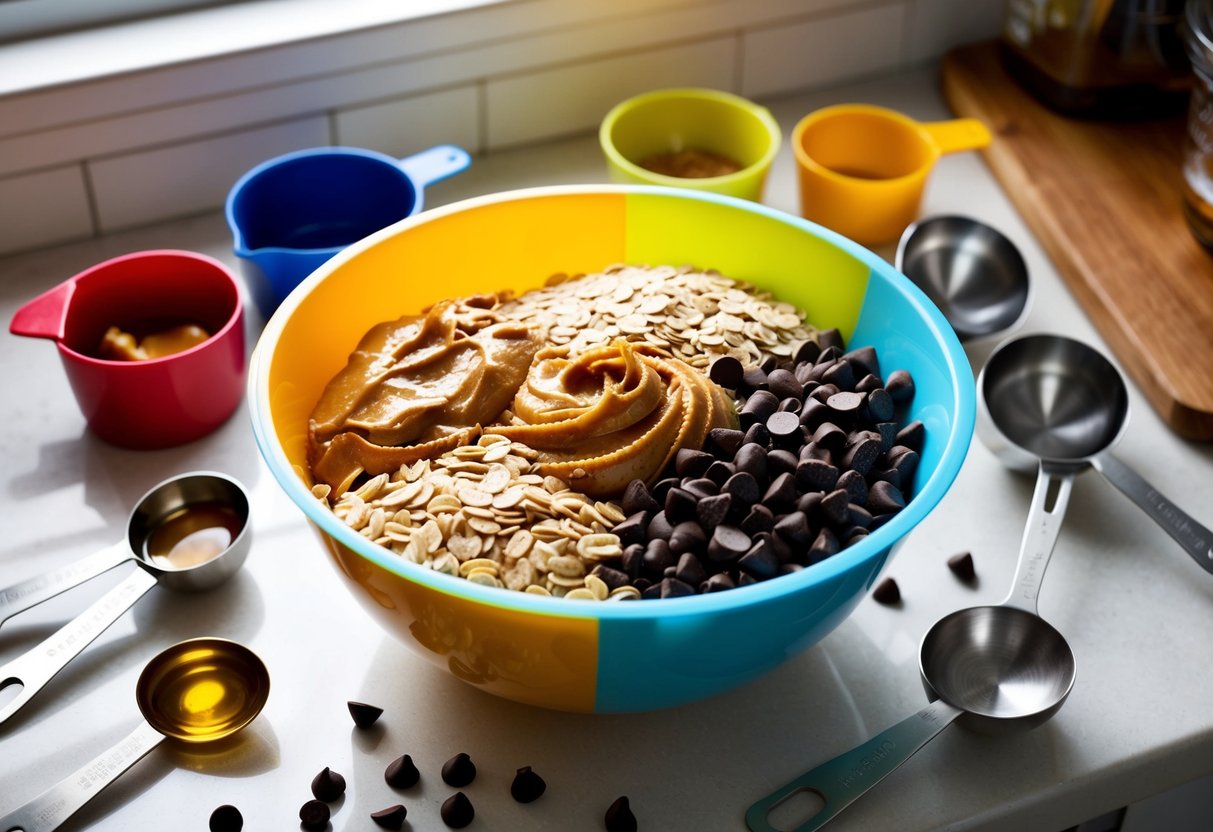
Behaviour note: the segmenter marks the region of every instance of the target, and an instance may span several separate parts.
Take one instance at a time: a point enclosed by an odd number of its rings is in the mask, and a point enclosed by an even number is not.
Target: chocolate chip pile
[[[883,380],[876,352],[871,346],[845,352],[836,329],[800,345],[790,361],[747,368],[730,355],[718,358],[708,370],[713,381],[736,392],[741,401],[739,430],[711,430],[704,450],[681,449],[671,470],[650,490],[639,480],[630,483],[620,503],[627,518],[612,529],[625,549],[619,567],[598,564],[592,572],[612,589],[631,584],[645,598],[669,598],[728,589],[791,573],[820,561],[863,538],[904,508],[924,436],[921,421],[898,427],[897,411],[914,397],[914,382],[907,372],[898,369]]]

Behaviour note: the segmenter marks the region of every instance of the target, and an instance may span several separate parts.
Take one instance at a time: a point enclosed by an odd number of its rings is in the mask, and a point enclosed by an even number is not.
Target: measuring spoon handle
[[[1070,468],[1055,470],[1043,462],[1040,466],[1010,593],[1001,605],[1022,609],[1034,615],[1038,615],[1038,598],[1045,571],[1056,544],[1069,500],[1072,485],[1077,472]]]
[[[1136,472],[1109,453],[1102,453],[1091,460],[1093,466],[1113,485],[1137,505],[1169,535],[1207,572],[1213,573],[1213,532],[1204,526],[1178,507]]]
[[[144,569],[136,566],[129,576],[81,614],[29,651],[0,668],[0,690],[19,684],[23,689],[0,710],[0,724],[4,723],[18,711],[80,652],[124,613],[156,583],[156,577]]]
[[[49,832],[55,829],[134,764],[155,748],[165,738],[145,721],[122,741],[40,795],[0,819],[0,832]]]
[[[814,792],[824,800],[824,808],[789,832],[811,832],[822,827],[858,798],[895,770],[961,715],[963,711],[940,700],[936,701],[860,745],[807,772],[749,807],[746,813],[746,823],[751,832],[784,832],[783,828],[772,826],[767,817],[774,808],[797,793],[806,790]]]
[[[9,618],[134,558],[134,554],[125,540],[75,562],[0,590],[0,625]]]

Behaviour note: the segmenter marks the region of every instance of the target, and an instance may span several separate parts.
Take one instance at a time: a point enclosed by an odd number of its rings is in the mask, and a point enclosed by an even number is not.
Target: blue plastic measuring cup
[[[263,162],[245,173],[229,191],[225,213],[234,238],[234,247],[245,281],[262,315],[267,318],[298,283],[342,249],[376,231],[422,210],[424,188],[467,168],[471,160],[467,152],[453,145],[439,145],[403,159],[360,148],[326,147],[293,152]]]

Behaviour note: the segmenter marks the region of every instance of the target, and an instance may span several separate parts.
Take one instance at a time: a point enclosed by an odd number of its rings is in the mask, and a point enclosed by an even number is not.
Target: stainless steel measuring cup
[[[122,741],[34,799],[0,818],[0,832],[50,832],[58,827],[108,785],[167,738],[191,744],[201,744],[225,738],[242,729],[259,714],[267,701],[270,679],[264,663],[248,647],[218,638],[200,638],[177,643],[154,657],[143,670],[136,685],[136,699],[145,721]]]
[[[767,820],[772,811],[802,792],[814,792],[825,805],[792,832],[809,832],[820,828],[907,760],[953,722],[978,733],[997,734],[1033,728],[1048,720],[1066,701],[1075,679],[1075,657],[1061,633],[1037,614],[1037,601],[1043,576],[1054,547],[1070,492],[1070,481],[1063,481],[1054,492],[1042,477],[1032,501],[1011,590],[999,605],[974,607],[957,611],[937,621],[922,639],[919,652],[920,677],[931,704],[855,748],[807,772],[749,807],[745,820],[751,832],[781,832]]]
[[[190,472],[167,479],[153,487],[140,498],[128,518],[126,538],[75,562],[0,590],[0,624],[13,616],[137,557],[154,530],[164,518],[183,508],[193,505],[207,505],[246,506],[238,513],[247,518],[247,499],[241,487],[229,478],[207,472]]]
[[[992,335],[1009,329],[1022,320],[1029,306],[1030,284],[1026,263],[1018,249],[1005,235],[978,220],[961,216],[946,215],[928,218],[908,226],[900,238],[895,257],[895,267],[925,292],[946,318],[961,341]]]
[[[129,525],[127,556],[111,562],[107,569],[130,558],[137,564],[127,577],[69,623],[19,657],[0,667],[0,691],[18,684],[23,689],[0,709],[0,725],[9,719],[74,658],[158,582],[176,591],[191,592],[207,590],[227,580],[242,566],[251,545],[250,502],[242,484],[219,472],[197,472],[160,483],[139,502]],[[191,532],[198,523],[192,521],[198,511],[221,511],[234,521],[224,544],[214,541],[191,537]],[[117,559],[117,554],[107,550],[91,557],[92,566],[105,563],[101,555]],[[53,583],[54,591],[37,600],[44,600],[74,584]],[[24,597],[33,597],[48,590],[34,590]]]
[[[1213,573],[1213,532],[1194,519],[1112,454],[1111,449],[1126,430],[1129,420],[1128,393],[1121,374],[1099,351],[1075,339],[1058,335],[1038,334],[1015,338],[997,347],[979,374],[977,434],[1005,466],[1021,471],[1047,470],[1052,479],[1069,482],[1090,465],[1145,512],[1207,572]]]

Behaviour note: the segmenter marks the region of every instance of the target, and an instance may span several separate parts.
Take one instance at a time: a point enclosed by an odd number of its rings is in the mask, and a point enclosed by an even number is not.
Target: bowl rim
[[[958,475],[971,443],[976,417],[976,390],[967,356],[951,327],[923,292],[885,260],[859,244],[823,226],[752,201],[708,192],[651,185],[591,185],[546,186],[511,190],[465,199],[406,218],[347,247],[311,274],[292,291],[267,322],[250,358],[248,378],[249,410],[258,449],[280,487],[314,525],[335,542],[383,570],[428,589],[476,603],[528,614],[598,620],[618,620],[726,612],[780,599],[830,581],[886,553],[936,507]],[[801,228],[849,254],[890,282],[921,314],[943,348],[945,362],[955,382],[952,386],[953,421],[936,469],[910,501],[891,520],[858,543],[800,572],[726,591],[640,603],[575,603],[564,599],[480,585],[409,562],[353,531],[311,493],[286,455],[269,425],[268,357],[288,319],[314,286],[359,253],[398,233],[459,213],[495,204],[542,197],[580,196],[600,194],[633,194],[712,202],[754,213],[774,221]]]

